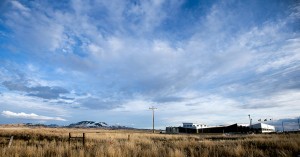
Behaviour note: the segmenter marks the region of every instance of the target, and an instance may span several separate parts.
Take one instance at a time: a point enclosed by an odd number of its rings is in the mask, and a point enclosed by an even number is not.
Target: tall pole
[[[283,125],[284,122],[282,120],[282,127],[284,133],[284,123]]]
[[[249,125],[251,125],[250,118],[251,120],[250,115],[251,114],[248,115],[249,119],[249,123],[250,121]]]
[[[253,127],[251,126],[252,124],[251,125],[252,121],[250,114],[248,115],[249,119],[249,123],[250,121],[249,126],[250,129]]]
[[[156,108],[152,106],[153,107],[148,108],[152,110],[152,120],[153,132],[154,134],[154,110],[156,109],[158,108]]]

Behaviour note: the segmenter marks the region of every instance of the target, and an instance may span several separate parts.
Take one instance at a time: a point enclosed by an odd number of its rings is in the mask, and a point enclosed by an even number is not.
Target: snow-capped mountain
[[[69,127],[82,128],[98,128],[109,127],[109,125],[107,123],[103,122],[86,121],[85,121],[81,121],[81,122],[70,124]]]

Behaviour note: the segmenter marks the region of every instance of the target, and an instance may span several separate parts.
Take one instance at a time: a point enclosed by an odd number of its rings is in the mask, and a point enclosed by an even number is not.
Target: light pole
[[[154,132],[154,110],[156,109],[158,108],[156,108],[152,106],[153,107],[148,108],[151,110],[152,110],[152,120],[153,130],[153,134]]]
[[[251,124],[252,126],[252,120],[250,114],[248,115],[250,124],[249,123],[249,128],[252,128]]]

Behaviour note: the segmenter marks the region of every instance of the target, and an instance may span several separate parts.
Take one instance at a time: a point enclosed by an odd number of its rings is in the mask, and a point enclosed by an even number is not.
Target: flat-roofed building
[[[251,129],[252,129],[259,133],[268,133],[275,132],[275,126],[274,126],[267,124],[262,123],[259,123],[251,125]]]

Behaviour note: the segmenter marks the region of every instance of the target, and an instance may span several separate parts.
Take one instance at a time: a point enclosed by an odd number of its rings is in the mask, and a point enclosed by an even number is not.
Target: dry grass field
[[[85,129],[46,128],[0,128],[0,156],[7,157],[58,157],[121,157],[125,156],[134,157],[146,157],[150,156],[157,157],[182,157],[189,156],[193,157],[202,156],[209,156],[213,157],[224,156],[243,156],[248,157],[255,156],[296,156],[300,155],[300,134],[285,134],[253,135],[231,135],[185,134],[172,135],[162,134],[154,134],[144,131],[122,130]],[[68,139],[70,131],[72,136],[82,136],[82,133],[85,132],[85,146],[82,145],[82,140],[72,139],[69,145]],[[15,136],[12,145],[8,148],[9,136]]]

